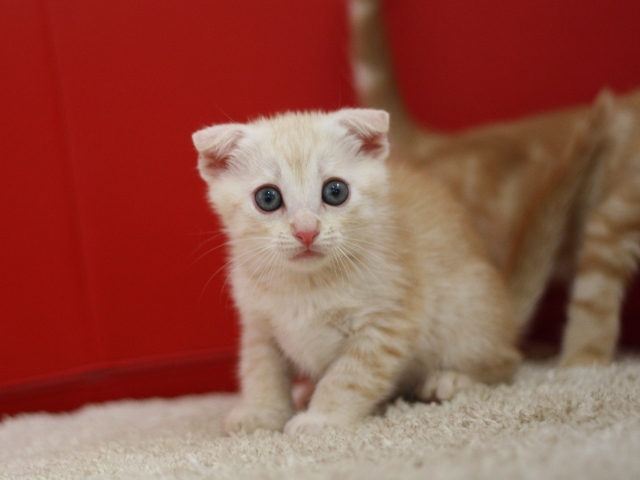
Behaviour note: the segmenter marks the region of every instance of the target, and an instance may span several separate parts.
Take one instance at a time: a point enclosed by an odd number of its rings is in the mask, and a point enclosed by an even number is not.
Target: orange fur
[[[483,244],[469,224],[461,205],[421,167],[395,158],[386,162],[388,114],[380,111],[347,109],[332,113],[285,114],[244,125],[219,125],[194,133],[194,142],[200,153],[200,172],[209,186],[209,199],[221,218],[230,241],[231,265],[230,277],[235,301],[241,314],[243,330],[240,375],[244,402],[226,419],[228,431],[284,428],[288,434],[314,433],[328,425],[342,426],[362,419],[388,398],[402,394],[430,398],[434,392],[447,398],[475,382],[508,382],[518,365],[517,328],[501,276],[488,259]],[[290,418],[294,412],[291,390],[294,370],[318,381],[307,411]],[[338,178],[350,187],[348,201],[335,207],[322,202],[320,192],[327,181]],[[268,213],[257,208],[253,196],[264,184],[280,189],[284,202],[280,208]],[[296,229],[312,217],[319,232],[309,247],[296,239]],[[314,252],[310,259],[298,257],[305,252]],[[235,137],[234,144],[217,140]]]
[[[500,268],[508,268],[508,254],[518,242],[517,235],[522,230],[521,221],[552,174],[559,159],[563,159],[592,109],[584,107],[527,118],[519,121],[487,126],[452,135],[422,130],[407,114],[393,72],[380,18],[380,2],[376,0],[352,0],[350,4],[355,85],[364,106],[389,109],[394,117],[390,138],[397,140],[395,146],[447,184],[467,209],[476,229],[484,240],[493,262]],[[638,125],[640,110],[640,90],[617,99],[615,109],[603,133],[608,139],[608,147],[598,152],[601,172],[589,194],[578,193],[564,228],[558,232],[558,252],[553,249],[538,255],[539,262],[529,261],[520,265],[519,279],[542,276],[540,266],[552,265],[555,279],[573,281],[561,361],[563,365],[611,361],[618,335],[620,306],[626,285],[636,268],[640,254],[640,131]],[[535,305],[539,291],[522,290],[510,284],[515,303]],[[532,308],[524,309],[523,324],[527,321]]]
[[[290,113],[246,124],[217,125],[195,133],[192,139],[199,152],[199,171],[209,187],[209,201],[221,218],[230,242],[231,265],[230,278],[243,329],[240,374],[244,402],[227,417],[227,431],[284,428],[288,434],[315,433],[328,425],[348,425],[373,412],[383,402],[397,395],[447,399],[475,382],[494,383],[510,380],[521,358],[515,346],[519,328],[503,277],[488,257],[484,245],[459,202],[424,165],[395,156],[388,159],[388,114],[384,111],[347,109],[331,113]],[[567,155],[551,175],[541,196],[530,205],[532,219],[522,225],[521,239],[509,256],[515,266],[539,249],[535,241],[544,237],[546,245],[565,222],[574,202],[591,191],[592,181],[598,177],[594,153],[602,143],[601,124],[606,120],[607,101],[582,130]],[[294,415],[291,377],[296,371],[318,381],[307,411]],[[322,196],[326,186],[337,179],[348,187],[348,198],[335,206]],[[257,199],[264,187],[280,191],[282,201],[274,210],[264,211]],[[520,267],[506,277],[529,292],[542,288],[542,282],[521,276]],[[316,228],[310,243],[296,232]],[[306,403],[307,398],[297,398],[295,404]]]

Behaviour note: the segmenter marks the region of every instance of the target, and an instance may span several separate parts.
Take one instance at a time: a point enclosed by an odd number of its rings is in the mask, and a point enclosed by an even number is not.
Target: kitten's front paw
[[[326,414],[306,411],[299,413],[294,417],[285,425],[284,432],[286,434],[293,437],[304,434],[306,435],[317,436],[328,427],[340,427],[341,425],[331,416]]]
[[[286,423],[293,416],[293,410],[289,408],[285,409],[271,409],[262,407],[239,405],[232,410],[226,417],[224,428],[227,433],[240,432],[251,433],[260,428],[277,431],[281,431]]]

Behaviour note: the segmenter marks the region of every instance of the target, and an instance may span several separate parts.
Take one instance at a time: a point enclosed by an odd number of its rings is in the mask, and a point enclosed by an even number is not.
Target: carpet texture
[[[525,363],[513,385],[494,388],[479,385],[444,404],[411,404],[397,400],[383,416],[373,417],[345,431],[327,431],[317,438],[294,438],[261,430],[251,435],[222,436],[221,419],[237,400],[236,396],[219,394],[92,405],[70,414],[27,414],[4,419],[0,425],[0,479],[250,479],[471,479],[640,479],[640,358],[625,358],[609,367],[591,367],[557,370],[546,364]]]

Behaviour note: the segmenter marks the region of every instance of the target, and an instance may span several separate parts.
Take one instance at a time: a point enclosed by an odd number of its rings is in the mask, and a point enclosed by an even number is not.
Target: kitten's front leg
[[[317,385],[308,410],[298,414],[285,425],[285,433],[292,436],[303,434],[317,435],[327,426],[342,427],[358,422],[373,412],[376,406],[392,394],[409,355],[413,351],[417,336],[408,322],[399,321],[395,322],[386,321],[383,325],[370,325],[354,335],[343,353],[332,365]]]
[[[243,328],[240,367],[240,375],[242,395],[242,402],[228,414],[225,423],[225,429],[228,433],[240,431],[250,433],[259,428],[263,428],[271,430],[282,430],[285,424],[293,415],[294,411],[291,395],[291,374],[290,367],[270,335],[262,329],[254,325],[247,325]]]

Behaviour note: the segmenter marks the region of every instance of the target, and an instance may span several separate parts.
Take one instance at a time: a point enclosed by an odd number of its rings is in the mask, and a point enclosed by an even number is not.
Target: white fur
[[[289,114],[244,125],[241,137],[228,142],[225,127],[211,127],[194,136],[195,147],[206,146],[206,151],[200,150],[200,166],[209,185],[209,199],[223,221],[231,246],[231,285],[243,326],[241,373],[244,403],[228,417],[227,430],[252,431],[258,427],[280,429],[293,412],[289,364],[319,382],[308,411],[297,415],[285,425],[287,434],[316,433],[326,425],[340,426],[355,422],[371,412],[378,403],[398,391],[418,394],[428,373],[444,369],[453,371],[436,384],[436,391],[448,397],[467,386],[465,370],[487,362],[515,363],[519,357],[509,342],[516,337],[499,333],[502,328],[515,332],[504,287],[487,259],[473,245],[478,241],[464,225],[461,210],[446,193],[425,178],[423,184],[407,173],[392,179],[390,166],[386,165],[388,114],[383,111],[347,109],[329,114]],[[285,202],[280,209],[267,213],[258,209],[253,199],[255,191],[266,184],[279,189]],[[323,203],[321,194],[324,183],[337,178],[348,184],[349,195],[345,204],[333,206]],[[309,259],[298,259],[307,249],[296,236],[296,229],[315,228],[319,233],[309,248],[318,255]],[[208,163],[223,160],[227,166],[223,170],[211,168]],[[403,198],[403,188],[411,195]]]

